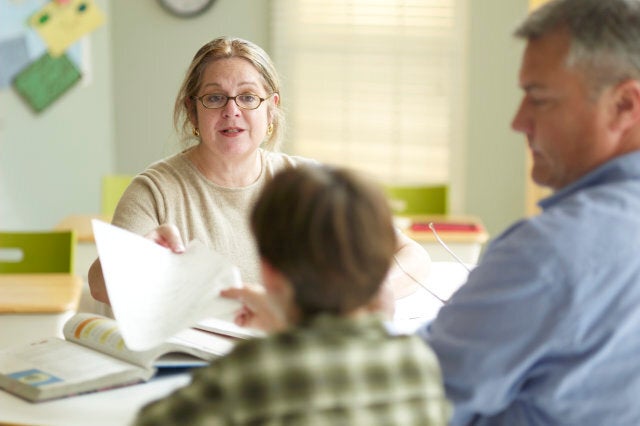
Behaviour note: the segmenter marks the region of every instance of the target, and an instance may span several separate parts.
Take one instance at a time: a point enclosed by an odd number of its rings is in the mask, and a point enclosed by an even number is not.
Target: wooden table
[[[89,424],[93,426],[121,426],[130,425],[140,408],[150,401],[161,398],[178,388],[187,385],[191,379],[189,373],[159,375],[146,383],[45,402],[31,403],[0,390],[0,425],[83,426]],[[413,294],[397,301],[393,327],[399,331],[412,332],[421,325],[434,318],[442,304],[425,290],[420,288]],[[433,262],[431,275],[425,284],[433,293],[446,300],[466,279],[467,271],[455,262]],[[18,344],[52,336],[45,333],[39,318],[32,318],[37,315],[0,315],[0,349],[9,345],[2,342],[2,331],[8,328],[15,329],[19,327]],[[60,321],[56,335],[61,336],[61,329],[64,321]],[[7,320],[11,323],[5,326]]]
[[[94,239],[91,221],[93,219],[98,219],[108,223],[112,222],[110,217],[98,214],[74,214],[66,217],[59,222],[55,227],[56,230],[74,230],[76,233],[77,241],[81,243],[94,243]]]
[[[36,274],[0,274],[0,314],[9,313],[57,313],[76,310],[80,299],[83,283],[82,278],[76,274],[56,273],[38,273]]]
[[[54,228],[58,230],[72,230],[76,232],[77,242],[75,254],[74,271],[77,275],[81,276],[84,282],[84,286],[78,311],[83,312],[92,312],[101,314],[105,313],[103,304],[94,300],[90,294],[88,279],[88,272],[91,265],[98,256],[94,238],[91,220],[96,219],[109,223],[111,222],[111,217],[99,214],[73,214],[62,219]]]

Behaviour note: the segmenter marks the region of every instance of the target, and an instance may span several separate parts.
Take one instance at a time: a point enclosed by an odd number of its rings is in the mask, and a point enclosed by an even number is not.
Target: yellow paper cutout
[[[35,29],[45,42],[52,57],[60,56],[74,43],[80,38],[99,27],[104,21],[104,15],[98,8],[93,0],[69,0],[64,2],[51,1],[29,19],[29,25]]]

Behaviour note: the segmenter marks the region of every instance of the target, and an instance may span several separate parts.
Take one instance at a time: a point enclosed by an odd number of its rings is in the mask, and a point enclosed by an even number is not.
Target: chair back
[[[0,273],[72,273],[74,264],[76,240],[75,231],[42,231],[40,232],[0,232]]]
[[[101,212],[104,217],[112,217],[116,207],[123,193],[130,183],[133,177],[130,175],[118,174],[116,175],[105,175],[102,179],[102,189]]]
[[[392,210],[395,215],[444,215],[448,213],[448,185],[408,185],[400,186],[386,185],[385,190],[389,199]]]

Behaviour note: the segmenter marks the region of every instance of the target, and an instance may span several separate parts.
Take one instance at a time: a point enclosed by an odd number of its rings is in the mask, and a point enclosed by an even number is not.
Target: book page
[[[246,339],[263,337],[267,334],[260,330],[236,325],[235,323],[215,318],[206,318],[201,320],[194,326],[195,328],[223,335],[230,336],[241,339]]]
[[[148,368],[171,365],[172,367],[185,366],[191,366],[195,364],[194,357],[204,361],[207,363],[231,351],[236,343],[233,339],[214,335],[214,334],[192,329],[185,329],[173,336],[166,342],[154,348],[143,351],[131,351],[126,355],[133,362],[141,366]],[[191,358],[183,356],[186,354],[190,355]],[[204,363],[197,363],[201,365]]]
[[[231,351],[235,343],[233,339],[223,337],[197,330],[187,329],[181,331],[160,345],[144,351],[132,351],[126,345],[115,320],[94,314],[80,313],[75,315],[66,322],[62,332],[67,340],[142,367],[151,369],[157,363],[163,363],[158,361],[162,355],[179,352],[206,361],[210,361]]]
[[[112,308],[126,345],[132,350],[146,350],[159,345],[178,332],[195,324],[201,319],[209,317],[232,319],[235,311],[241,306],[238,302],[218,297],[221,289],[241,284],[239,270],[225,258],[195,240],[189,243],[184,253],[176,254],[148,239],[128,231],[94,219],[92,223],[99,256]]]
[[[62,339],[50,338],[26,345],[12,347],[0,351],[0,382],[3,388],[32,400],[53,398],[146,380],[154,373],[153,369],[148,370]]]

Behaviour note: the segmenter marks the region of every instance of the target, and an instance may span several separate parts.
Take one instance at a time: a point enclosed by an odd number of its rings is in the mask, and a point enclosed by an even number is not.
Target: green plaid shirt
[[[216,360],[209,366],[196,370],[191,384],[167,397],[144,408],[137,420],[137,425],[354,425],[358,426],[391,425],[446,425],[450,414],[450,406],[445,397],[440,370],[435,355],[418,336],[390,336],[381,320],[373,316],[355,319],[320,316],[304,326],[264,338],[241,342],[229,355]]]

